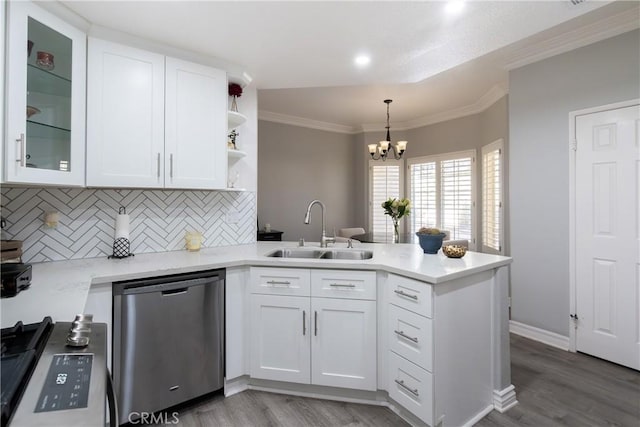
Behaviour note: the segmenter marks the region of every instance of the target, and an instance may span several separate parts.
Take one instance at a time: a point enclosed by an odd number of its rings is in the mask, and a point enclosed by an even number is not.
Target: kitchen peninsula
[[[373,258],[365,260],[282,258],[266,256],[280,248],[295,248],[295,242],[259,242],[252,244],[202,249],[198,252],[179,251],[141,255],[121,260],[98,258],[34,264],[32,286],[14,298],[1,300],[1,327],[10,326],[20,320],[25,323],[39,321],[48,314],[56,321],[71,320],[76,313],[92,311],[95,320],[111,324],[112,282],[221,268],[226,268],[226,367],[225,394],[230,395],[249,388],[350,401],[386,405],[413,424],[444,425],[472,424],[494,409],[504,411],[517,403],[510,377],[508,318],[508,257],[469,252],[462,259],[448,259],[443,254],[425,255],[417,244],[362,244],[353,249],[373,251]],[[301,346],[295,358],[289,358],[293,347],[275,346],[261,334],[275,335],[265,325],[283,326],[283,337],[295,330],[296,341],[288,344]],[[291,325],[280,318],[260,317],[274,314],[263,307],[286,307],[286,313],[294,313],[290,301],[301,302],[300,322]],[[343,354],[326,349],[356,343],[361,350]],[[276,360],[281,351],[290,351],[284,360]],[[352,334],[362,333],[362,339],[354,341]],[[345,319],[354,322],[353,327],[343,323]]]

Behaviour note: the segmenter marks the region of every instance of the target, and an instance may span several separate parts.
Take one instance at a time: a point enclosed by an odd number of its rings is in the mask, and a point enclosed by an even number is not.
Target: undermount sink
[[[364,260],[373,258],[373,251],[360,250],[318,249],[306,249],[299,248],[295,249],[279,249],[266,255],[269,257],[292,258],[332,259],[353,260]]]

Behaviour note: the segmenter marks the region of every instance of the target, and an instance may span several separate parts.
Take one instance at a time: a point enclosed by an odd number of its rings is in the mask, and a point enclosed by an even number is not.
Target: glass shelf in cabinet
[[[27,79],[27,91],[47,94],[71,98],[71,80],[62,77],[51,72],[30,64],[28,64]]]
[[[27,120],[27,136],[29,141],[32,138],[36,138],[39,140],[47,139],[51,140],[64,141],[70,142],[70,130],[58,127]]]
[[[40,127],[52,129],[50,130],[54,131],[59,131],[69,133],[71,132],[71,130],[66,128],[52,125],[32,120],[27,120],[27,123],[35,126],[37,128],[36,129]]]

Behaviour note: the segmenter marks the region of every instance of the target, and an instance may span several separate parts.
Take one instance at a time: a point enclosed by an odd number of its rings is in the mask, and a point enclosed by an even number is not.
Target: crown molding
[[[394,123],[393,130],[408,130],[422,127],[483,112],[504,96],[508,94],[507,83],[503,82],[494,86],[474,103],[461,107],[408,121]],[[377,132],[385,129],[385,124],[362,124],[362,132]]]
[[[630,31],[640,28],[640,4],[631,9],[621,12],[617,14],[555,37],[547,39],[526,48],[520,50],[517,55],[507,58],[505,68],[508,71],[566,52]]]
[[[417,128],[445,121],[480,113],[484,111],[508,93],[507,83],[503,82],[494,86],[477,101],[473,104],[431,115],[408,121],[394,123],[393,129],[401,131]],[[384,123],[376,124],[364,124],[359,127],[355,127],[320,121],[263,110],[259,110],[257,119],[261,120],[309,128],[339,133],[354,134],[365,132],[375,132],[382,131],[386,128]]]
[[[361,132],[361,129],[349,126],[326,122],[310,119],[263,110],[258,110],[258,120],[262,120],[284,124],[314,129],[347,134],[356,134]]]

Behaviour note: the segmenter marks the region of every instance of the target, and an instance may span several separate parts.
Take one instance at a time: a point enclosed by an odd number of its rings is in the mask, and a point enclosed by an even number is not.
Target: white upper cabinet
[[[166,64],[165,86],[166,90],[165,115],[165,168],[167,172],[165,180],[165,188],[188,188],[201,189],[222,188],[226,187],[227,167],[226,147],[227,113],[227,79],[224,71],[205,66],[167,57]]]
[[[162,188],[164,184],[164,56],[118,44],[89,37],[88,61],[87,110],[87,186]]]
[[[6,124],[4,168],[6,182],[50,185],[83,186],[85,178],[85,112],[86,34],[30,2],[9,2],[8,23],[6,93]]]
[[[226,140],[227,118],[226,72],[209,67],[184,61],[106,41],[90,38],[88,60],[87,181],[88,186],[150,188],[219,189],[226,187],[227,167]]]

